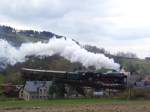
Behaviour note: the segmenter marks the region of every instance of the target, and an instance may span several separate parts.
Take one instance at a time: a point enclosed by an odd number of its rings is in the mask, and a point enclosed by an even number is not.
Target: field
[[[0,112],[150,112],[150,101],[148,100],[130,100],[112,99],[62,99],[60,100],[57,99],[53,100],[40,100],[26,101],[20,100],[4,101],[0,101]]]

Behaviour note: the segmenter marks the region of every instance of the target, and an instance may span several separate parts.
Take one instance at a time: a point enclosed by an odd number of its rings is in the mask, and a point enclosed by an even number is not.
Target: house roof
[[[49,87],[50,86],[52,82],[50,81],[27,81],[25,85],[24,89],[29,92],[38,92],[38,89],[42,87]]]

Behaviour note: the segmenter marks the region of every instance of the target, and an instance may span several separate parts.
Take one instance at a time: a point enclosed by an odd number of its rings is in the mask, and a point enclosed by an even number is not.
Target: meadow
[[[137,100],[116,99],[112,98],[93,98],[91,99],[60,99],[42,100],[30,100],[32,101],[16,100],[0,101],[0,112],[2,111],[5,112],[149,112],[150,108],[150,100],[139,99]]]

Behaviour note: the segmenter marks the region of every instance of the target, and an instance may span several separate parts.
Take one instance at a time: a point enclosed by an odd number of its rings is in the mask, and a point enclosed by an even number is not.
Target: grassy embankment
[[[21,107],[38,107],[38,106],[40,107],[52,105],[75,105],[90,104],[125,104],[132,103],[130,104],[134,103],[147,102],[149,101],[141,100],[128,100],[122,99],[102,98],[94,99],[96,98],[92,99],[59,99],[43,100],[33,100],[29,101],[19,100],[12,100],[0,101],[0,108],[14,108],[12,107],[16,108],[14,107],[18,108],[17,107],[23,108]]]

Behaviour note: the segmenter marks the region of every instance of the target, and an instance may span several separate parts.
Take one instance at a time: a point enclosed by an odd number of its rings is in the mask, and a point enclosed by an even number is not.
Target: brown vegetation
[[[149,112],[150,108],[150,103],[147,101],[142,101],[140,102],[132,102],[125,104],[127,103],[119,104],[89,104],[73,105],[51,105],[47,107],[40,107],[24,108],[14,108],[4,109],[0,110],[0,112]]]

